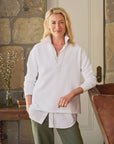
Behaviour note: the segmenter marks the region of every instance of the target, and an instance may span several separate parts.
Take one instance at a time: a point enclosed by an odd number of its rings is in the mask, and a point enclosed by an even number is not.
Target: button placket
[[[67,44],[66,43],[60,51],[57,57],[56,51],[53,45],[51,43],[50,46],[51,56],[54,58],[55,62],[56,60],[57,68],[61,69],[59,68],[62,67],[62,66],[64,59],[66,48]]]
[[[62,67],[62,65],[64,61],[65,54],[66,48],[66,44],[65,44],[59,53],[58,58],[58,66],[61,67]]]

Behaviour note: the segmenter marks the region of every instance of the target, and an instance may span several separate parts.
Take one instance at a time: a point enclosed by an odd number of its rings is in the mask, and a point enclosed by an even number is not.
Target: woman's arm
[[[27,63],[27,73],[25,77],[24,84],[24,90],[26,105],[26,111],[29,112],[29,108],[32,102],[32,97],[33,89],[35,84],[38,71],[37,64],[37,60],[36,59],[37,55],[35,55],[36,53],[35,54],[35,49],[32,49],[32,50],[29,55]]]
[[[34,47],[31,51],[28,58],[27,65],[27,71],[24,81],[24,94],[25,96],[32,95],[33,94],[33,90],[36,82],[36,80],[38,73],[38,67],[37,60],[38,54],[36,50],[36,47]]]
[[[26,111],[29,112],[29,108],[32,103],[32,95],[27,95],[25,96],[26,106]]]
[[[96,79],[93,73],[93,71],[91,65],[87,56],[84,50],[82,48],[81,55],[80,63],[81,67],[81,71],[80,72],[82,73],[84,80],[84,81],[79,87],[73,90],[65,96],[64,97],[60,97],[60,99],[58,103],[58,107],[66,107],[67,105],[73,98],[74,97],[88,90],[96,85]]]
[[[85,51],[82,49],[81,54],[81,64],[80,62],[81,66],[81,73],[84,79],[84,82],[79,86],[83,88],[84,92],[87,91],[96,85],[96,78],[93,71],[92,67],[88,58]]]
[[[76,96],[82,93],[83,93],[83,89],[80,87],[77,88],[73,90],[65,96],[61,97],[58,103],[58,108],[63,107],[67,107],[67,104]]]

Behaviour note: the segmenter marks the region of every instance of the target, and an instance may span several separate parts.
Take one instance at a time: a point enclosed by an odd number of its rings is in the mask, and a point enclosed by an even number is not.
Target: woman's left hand
[[[72,97],[76,97],[75,96],[80,94],[83,93],[83,88],[79,87],[73,90],[65,96],[61,97],[60,98],[58,104],[58,108],[63,107],[67,107],[68,103],[74,98]]]
[[[61,97],[60,98],[58,104],[58,108],[63,107],[67,107],[68,103],[72,100],[73,96],[74,96],[72,92],[71,92],[65,96]]]

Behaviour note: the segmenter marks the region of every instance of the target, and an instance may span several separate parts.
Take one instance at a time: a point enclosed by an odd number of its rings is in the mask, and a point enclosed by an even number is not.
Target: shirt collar
[[[51,36],[50,35],[45,38],[46,42],[48,42],[52,44],[51,40]],[[65,37],[65,46],[68,42],[69,38],[66,34]]]

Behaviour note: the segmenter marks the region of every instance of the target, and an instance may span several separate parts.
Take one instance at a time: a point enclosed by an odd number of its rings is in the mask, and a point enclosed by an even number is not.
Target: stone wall
[[[2,61],[5,66],[7,61],[8,53],[9,50],[13,51],[17,53],[16,56],[14,67],[12,70],[11,81],[10,80],[11,84],[10,87],[12,91],[13,101],[15,104],[17,99],[22,99],[23,95],[23,86],[24,76],[26,73],[26,64],[29,53],[32,48],[34,44],[38,43],[42,37],[43,31],[43,25],[44,17],[46,9],[46,0],[0,0],[0,55],[2,55],[3,59],[1,61],[1,56],[0,58],[0,62]],[[18,125],[20,129],[20,143],[23,144],[33,144],[33,137],[32,135],[30,121],[20,121],[20,126],[17,121],[6,121],[8,122],[4,122],[5,130],[7,134],[8,138],[7,137],[6,143],[11,144],[17,144],[18,137]],[[5,101],[5,85],[3,77],[3,75],[0,75],[0,104],[4,103]],[[0,71],[2,67],[1,68],[1,62],[0,64]]]
[[[15,61],[14,67],[12,70],[11,81],[10,88],[18,92],[18,94],[23,91],[23,86],[24,76],[26,72],[26,64],[28,55],[34,44],[35,44],[41,40],[43,32],[43,24],[46,7],[46,0],[0,0],[0,54],[2,54],[4,64],[5,66],[5,59],[7,62],[7,54],[8,50],[9,50],[13,51],[18,53],[17,54]],[[4,80],[2,75],[0,75],[0,97],[1,97],[6,94],[2,91],[5,89],[5,85]],[[3,97],[0,102],[1,104],[4,100],[4,99]]]
[[[114,83],[114,0],[105,0],[105,83]]]

